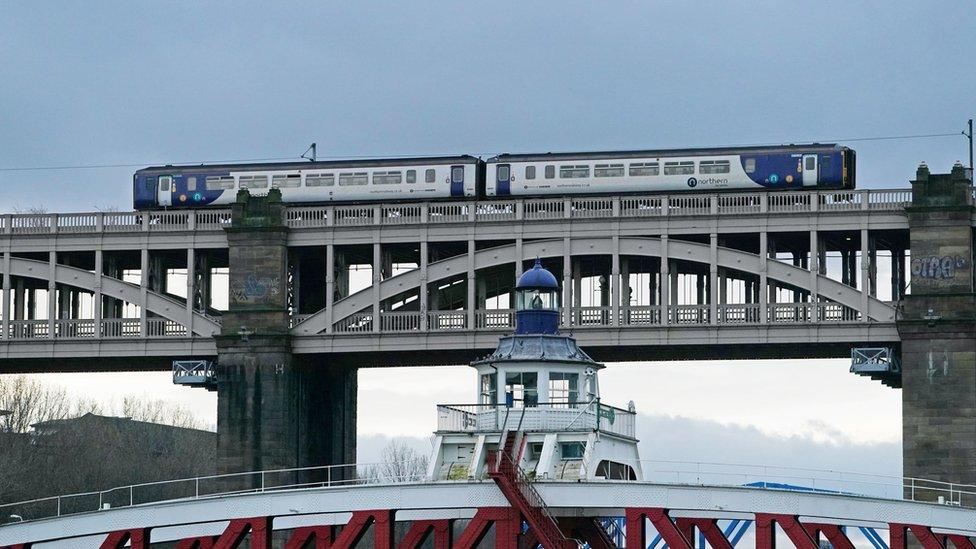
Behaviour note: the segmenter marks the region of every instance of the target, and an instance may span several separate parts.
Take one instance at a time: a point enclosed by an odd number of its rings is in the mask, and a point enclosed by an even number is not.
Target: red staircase
[[[540,495],[532,485],[520,467],[515,464],[512,457],[519,437],[517,431],[508,431],[503,434],[504,440],[500,451],[488,454],[488,474],[499,487],[510,503],[521,512],[544,549],[579,549],[579,543],[565,537]]]

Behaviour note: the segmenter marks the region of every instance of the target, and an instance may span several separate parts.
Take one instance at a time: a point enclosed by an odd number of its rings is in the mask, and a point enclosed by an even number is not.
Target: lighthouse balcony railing
[[[540,403],[524,406],[520,402],[513,406],[502,404],[442,404],[437,407],[437,431],[454,432],[490,432],[512,430],[553,432],[566,431],[599,431],[634,438],[636,434],[635,413],[601,403],[598,399],[588,402],[570,402]]]

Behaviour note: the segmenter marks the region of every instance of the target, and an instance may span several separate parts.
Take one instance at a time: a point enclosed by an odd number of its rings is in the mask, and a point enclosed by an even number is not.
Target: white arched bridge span
[[[278,283],[290,293],[291,343],[296,354],[331,356],[369,366],[396,352],[404,365],[465,361],[492,348],[499,334],[514,327],[509,292],[525,263],[539,258],[563,280],[563,329],[572,331],[586,347],[605,360],[638,358],[846,356],[851,345],[897,344],[894,304],[908,285],[908,224],[904,209],[912,192],[903,190],[508,200],[483,204],[439,202],[375,206],[294,207],[287,209],[289,279]],[[56,359],[60,369],[85,368],[81,363],[97,357],[102,367],[131,366],[167,369],[171,359],[216,356],[214,336],[222,330],[217,286],[229,268],[225,227],[229,226],[230,211],[14,215],[0,216],[3,286],[0,360],[10,371],[44,368]],[[247,331],[247,326],[223,327],[228,336]]]

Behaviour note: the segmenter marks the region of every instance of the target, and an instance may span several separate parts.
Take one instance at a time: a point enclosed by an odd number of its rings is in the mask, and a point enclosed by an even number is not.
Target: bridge
[[[367,365],[394,351],[400,364],[430,364],[429,350],[454,351],[449,360],[459,362],[490,349],[514,320],[508,297],[525,261],[540,257],[564,279],[566,309],[563,323],[588,347],[622,360],[654,357],[731,357],[742,342],[757,345],[764,356],[847,356],[851,344],[896,344],[893,301],[905,293],[910,189],[883,190],[521,200],[372,206],[289,207],[284,214],[289,255],[288,279],[277,283],[287,295],[295,354],[334,354]],[[225,227],[230,226],[231,210],[208,211],[5,215],[1,218],[4,286],[10,289],[0,334],[0,360],[14,368],[47,368],[48,359],[82,363],[96,357],[127,368],[135,357],[150,367],[169,368],[172,358],[217,356],[213,335],[221,331],[220,312],[210,306],[213,278],[229,268]],[[349,294],[348,265],[368,264],[374,284]],[[855,259],[880,253],[889,256],[889,280],[878,281],[877,263]],[[839,257],[841,277],[827,276],[828,254]],[[176,287],[166,272],[179,271],[187,282]],[[596,278],[602,286],[584,295],[582,284]],[[82,300],[110,304],[101,308],[79,306]],[[880,282],[890,288],[884,301],[877,297]],[[394,274],[394,264],[411,268]],[[126,272],[135,273],[135,280],[122,280]],[[121,311],[147,314],[123,317]]]
[[[364,464],[318,468],[322,481],[313,485],[287,483],[295,471],[270,471],[188,479],[126,487],[0,506],[0,514],[23,513],[21,521],[0,526],[0,547],[14,549],[56,547],[149,549],[150,544],[166,543],[179,548],[210,547],[233,548],[372,547],[376,549],[414,549],[424,546],[446,549],[535,547],[543,538],[492,482],[422,482],[414,476],[372,477],[363,474],[355,481],[331,480],[351,477],[343,469],[365,469]],[[818,549],[823,541],[839,548],[905,549],[909,544],[927,549],[971,549],[976,532],[975,486],[924,483],[928,496],[941,496],[942,503],[927,502],[921,495],[923,481],[866,474],[802,470],[723,467],[702,463],[648,462],[641,468],[657,478],[650,481],[534,482],[535,488],[558,527],[595,549],[672,547],[676,549],[754,547],[772,549],[779,543],[803,549]],[[256,485],[245,477],[261,478],[259,487],[241,492],[240,486]],[[801,487],[789,481],[819,484],[823,488]]]
[[[950,174],[931,174],[923,165],[909,189],[634,196],[288,207],[269,197],[242,196],[230,210],[10,215],[0,216],[3,286],[0,368],[3,372],[151,368],[170,368],[173,359],[216,359],[221,471],[235,471],[352,462],[355,455],[356,369],[369,366],[457,364],[485,354],[514,323],[511,296],[516,276],[537,257],[563,281],[563,324],[593,356],[603,361],[690,358],[782,358],[850,356],[851,347],[882,347],[901,353],[902,371],[878,373],[887,383],[904,388],[906,474],[976,484],[976,415],[976,303],[973,291],[973,228],[976,224],[971,172],[956,165]],[[968,442],[940,443],[946,432],[957,433]]]

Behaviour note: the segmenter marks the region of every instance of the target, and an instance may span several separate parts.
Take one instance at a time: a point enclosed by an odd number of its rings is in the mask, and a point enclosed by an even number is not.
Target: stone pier
[[[293,357],[289,332],[289,275],[287,233],[279,191],[273,188],[266,197],[253,197],[241,190],[233,207],[232,224],[226,229],[229,248],[229,309],[223,317],[222,332],[217,338],[218,356],[218,468],[220,473],[291,468],[355,462],[357,377],[355,369],[321,363],[313,357]],[[326,478],[322,475],[283,474],[264,479],[267,484],[281,484]],[[260,478],[246,479],[255,486]]]
[[[933,174],[923,165],[912,182],[913,200],[909,213],[911,248],[911,292],[901,302],[897,325],[902,344],[903,451],[905,476],[976,485],[976,296],[974,292],[972,206],[972,174],[957,163],[950,174]],[[938,492],[929,492],[929,497],[916,488],[916,496],[937,498]]]

